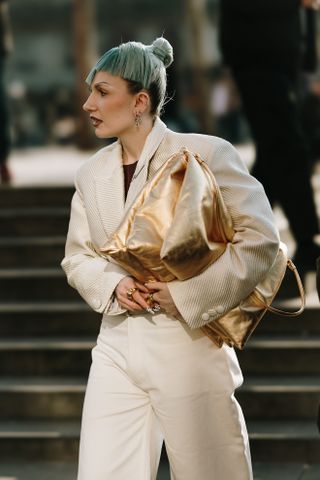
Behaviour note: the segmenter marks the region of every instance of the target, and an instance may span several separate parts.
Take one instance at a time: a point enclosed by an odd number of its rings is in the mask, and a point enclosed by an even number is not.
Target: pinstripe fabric
[[[168,284],[172,297],[183,318],[192,329],[206,324],[206,311],[211,310],[211,321],[220,316],[236,305],[252,291],[254,287],[265,275],[275,259],[278,250],[279,238],[271,209],[261,184],[250,175],[234,148],[227,142],[221,139],[204,135],[175,133],[167,129],[158,118],[147,140],[140,159],[124,206],[124,188],[121,164],[121,146],[118,142],[97,152],[78,172],[76,184],[77,191],[73,203],[66,247],[66,255],[62,263],[70,283],[96,311],[103,312],[109,309],[116,284],[127,274],[124,270],[99,256],[98,249],[119,224],[124,211],[128,208],[146,180],[174,153],[184,146],[194,153],[198,153],[210,166],[221,189],[222,194],[232,216],[236,233],[233,241],[219,259],[201,274],[184,282],[174,281]]]

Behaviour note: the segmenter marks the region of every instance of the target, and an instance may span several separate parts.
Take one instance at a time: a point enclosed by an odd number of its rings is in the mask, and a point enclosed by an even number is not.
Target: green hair
[[[136,93],[144,89],[148,91],[151,99],[151,114],[159,114],[165,100],[166,86],[167,81],[166,76],[166,68],[173,62],[173,50],[171,45],[165,38],[161,37],[156,39],[151,45],[145,45],[139,42],[127,42],[111,49],[102,55],[102,56],[90,71],[86,79],[86,83],[91,84],[97,72],[102,71],[106,71],[112,75],[119,76],[128,82],[128,88],[131,93]]]

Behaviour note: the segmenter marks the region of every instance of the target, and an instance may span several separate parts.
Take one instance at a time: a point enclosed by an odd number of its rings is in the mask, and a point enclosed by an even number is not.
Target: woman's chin
[[[95,132],[96,137],[101,138],[112,138],[116,135],[114,135],[109,131],[105,130],[107,129],[101,129],[97,128],[96,127]]]

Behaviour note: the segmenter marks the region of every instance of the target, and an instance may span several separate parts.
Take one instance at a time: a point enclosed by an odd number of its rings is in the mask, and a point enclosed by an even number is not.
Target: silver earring
[[[135,115],[135,124],[137,128],[137,129],[141,126],[142,120],[142,114],[140,112],[136,112]]]

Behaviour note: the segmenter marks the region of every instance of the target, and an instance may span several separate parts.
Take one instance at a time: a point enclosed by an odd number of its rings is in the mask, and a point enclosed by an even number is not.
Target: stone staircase
[[[65,276],[59,265],[63,256],[72,192],[71,188],[32,188],[11,189],[0,189],[0,413],[0,462],[15,459],[75,461],[77,453],[81,410],[87,375],[90,364],[90,352],[99,328],[99,317],[87,307],[77,294],[66,283]]]
[[[238,353],[238,357],[244,373],[245,381],[237,396],[244,410],[250,435],[252,455],[255,461],[318,463],[320,451],[320,435],[317,429],[316,421],[320,400],[320,310],[308,307],[302,316],[290,318],[276,316],[268,313],[264,318],[244,350]]]
[[[0,462],[31,460],[76,462],[81,409],[90,362],[90,352],[99,329],[99,316],[90,310],[67,283],[59,264],[62,259],[72,193],[72,188],[29,188],[11,189],[2,188],[0,192]],[[295,462],[310,463],[319,462],[320,438],[316,426],[316,418],[320,395],[320,332],[319,309],[308,307],[303,316],[296,318],[285,318],[267,315],[243,352],[238,355],[247,381],[237,394],[247,418],[251,441],[252,455],[255,462]]]

